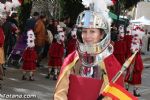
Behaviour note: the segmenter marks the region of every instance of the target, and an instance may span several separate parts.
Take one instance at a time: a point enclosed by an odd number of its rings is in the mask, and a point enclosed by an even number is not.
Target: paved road
[[[6,75],[3,83],[2,84],[2,90],[0,92],[2,94],[18,94],[16,95],[24,94],[31,95],[35,96],[31,99],[24,99],[27,100],[53,100],[52,97],[54,89],[54,87],[56,83],[56,81],[49,80],[44,78],[46,74],[47,70],[45,69],[41,69],[36,72],[35,77],[35,81],[30,81],[26,80],[26,81],[21,80],[22,75],[21,70],[12,68],[8,68],[6,72]],[[4,100],[2,99],[0,98],[0,100]],[[12,100],[16,100],[18,99],[14,99]],[[35,97],[36,95],[36,99]],[[21,100],[23,100],[22,98]]]
[[[54,100],[52,99],[55,83],[56,85],[56,81],[50,80],[44,78],[47,72],[47,70],[46,68],[38,69],[35,75],[35,77],[36,81],[25,81],[21,80],[22,74],[20,69],[10,68],[11,67],[7,68],[6,75],[2,84],[3,84],[2,90],[0,92],[1,95],[7,94],[7,97],[10,94],[18,95],[25,94],[31,96],[35,96],[30,99],[20,99],[23,100]],[[142,97],[139,98],[139,100],[149,100],[150,96],[150,76],[150,56],[148,55],[146,55],[142,57],[144,62],[145,68],[143,74],[143,83],[141,89]],[[8,100],[8,99],[5,99],[0,98],[0,100]],[[19,100],[17,99],[9,99],[9,100]],[[131,93],[132,91],[132,86],[130,89]],[[36,99],[35,97],[36,95]]]

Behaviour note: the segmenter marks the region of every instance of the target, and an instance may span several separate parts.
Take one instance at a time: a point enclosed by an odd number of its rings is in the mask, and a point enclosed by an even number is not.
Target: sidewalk
[[[150,52],[145,53],[147,54],[142,55],[142,57],[143,63],[145,68],[150,68]]]

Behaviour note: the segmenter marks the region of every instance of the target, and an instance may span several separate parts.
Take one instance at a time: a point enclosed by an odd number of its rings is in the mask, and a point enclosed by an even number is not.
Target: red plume
[[[114,4],[118,1],[116,0],[111,0],[113,3]]]
[[[24,0],[17,0],[21,3],[19,4],[22,4]]]
[[[105,1],[107,5],[108,6],[112,6],[118,1],[116,0],[105,0]]]

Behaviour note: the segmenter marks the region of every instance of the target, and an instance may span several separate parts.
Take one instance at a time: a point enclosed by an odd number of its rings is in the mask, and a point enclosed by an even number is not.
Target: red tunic
[[[35,71],[36,70],[36,66],[37,54],[34,48],[27,48],[24,53],[23,56],[23,65],[22,69],[26,71]]]
[[[1,48],[4,44],[4,33],[2,28],[0,26],[0,46]]]
[[[126,58],[129,58],[131,55],[131,49],[130,51],[132,39],[132,35],[126,35],[124,36],[124,40],[126,43],[126,49],[127,47],[126,52]]]
[[[128,68],[125,78],[125,82],[127,82],[133,85],[137,85],[141,84],[142,80],[142,71],[144,67],[143,68],[143,64],[140,52],[138,52],[136,56],[135,57],[135,58],[132,63],[130,67]]]
[[[101,80],[90,78],[74,75],[71,74],[69,80],[70,80],[69,83],[70,83],[69,85],[68,96],[68,100],[96,100],[100,91],[103,80]],[[111,81],[111,80],[121,68],[121,66],[113,55],[109,55],[111,56],[107,57],[104,61],[108,75],[109,81]],[[123,86],[123,76],[121,76],[117,81],[116,83],[122,86]]]
[[[67,55],[71,53],[75,50],[76,50],[76,42],[77,40],[73,38],[71,38],[68,42],[66,46],[67,54]]]
[[[114,43],[114,53],[113,51],[114,55],[120,63],[122,66],[123,64],[124,63],[126,58],[125,59],[126,55],[126,45],[125,41],[121,40],[117,41]]]
[[[60,44],[57,42],[53,42],[50,47],[49,50],[49,63],[48,64],[51,68],[51,66],[56,67],[61,67],[62,65],[64,53],[64,47],[62,43]]]

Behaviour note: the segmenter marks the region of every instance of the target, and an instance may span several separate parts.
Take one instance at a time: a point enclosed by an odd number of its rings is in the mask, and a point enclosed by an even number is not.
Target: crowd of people
[[[23,53],[19,53],[23,61],[22,70],[23,68],[23,74],[22,79],[24,80],[28,79],[26,77],[26,73],[29,72],[31,73],[30,76],[29,80],[34,80],[33,75],[35,74],[33,74],[36,69],[37,68],[42,67],[44,66],[40,63],[45,57],[49,57],[49,62],[47,62],[48,67],[49,65],[48,71],[48,75],[45,77],[50,78],[51,75],[53,79],[56,80],[61,66],[64,58],[66,56],[70,53],[75,50],[76,42],[76,28],[74,27],[68,27],[69,25],[69,17],[61,18],[60,20],[54,19],[49,19],[46,15],[38,13],[39,12],[34,12],[31,18],[27,19],[23,32],[20,31],[18,23],[18,17],[17,12],[12,12],[11,15],[6,18],[1,19],[1,30],[1,45],[3,48],[4,54],[2,66],[6,63],[3,61],[7,61],[8,64],[7,58],[11,55],[13,50],[15,49],[19,49],[18,44],[21,45],[25,45],[27,46],[23,49],[25,50],[20,50],[22,52],[23,51]],[[16,55],[13,59],[16,60],[18,59]]]
[[[113,27],[111,27],[111,22],[109,16],[100,12],[90,10],[86,10],[81,12],[77,19],[77,23],[71,27],[69,25],[69,17],[63,18],[59,20],[53,19],[48,20],[46,15],[34,12],[32,18],[27,19],[24,30],[21,34],[17,20],[18,17],[16,12],[12,13],[6,20],[5,22],[1,22],[5,19],[0,18],[0,68],[0,79],[3,79],[3,66],[7,58],[11,53],[18,41],[21,36],[24,36],[23,40],[26,45],[26,47],[21,55],[23,63],[21,67],[23,71],[22,80],[27,80],[34,81],[34,73],[37,68],[43,67],[40,62],[46,57],[48,58],[48,63],[47,61],[48,69],[47,67],[48,72],[46,78],[49,79],[57,80],[54,96],[54,100],[68,100],[101,100],[102,98],[108,100],[115,98],[105,97],[98,96],[121,69],[126,60],[133,54],[137,51],[137,53],[132,62],[128,67],[125,75],[120,76],[115,83],[128,90],[130,85],[134,86],[133,92],[134,96],[140,96],[139,90],[142,80],[143,63],[141,57],[142,40],[144,33],[143,27],[140,25],[132,25],[128,31],[125,34],[124,27],[120,26],[119,32]],[[30,76],[27,78],[28,71]]]

